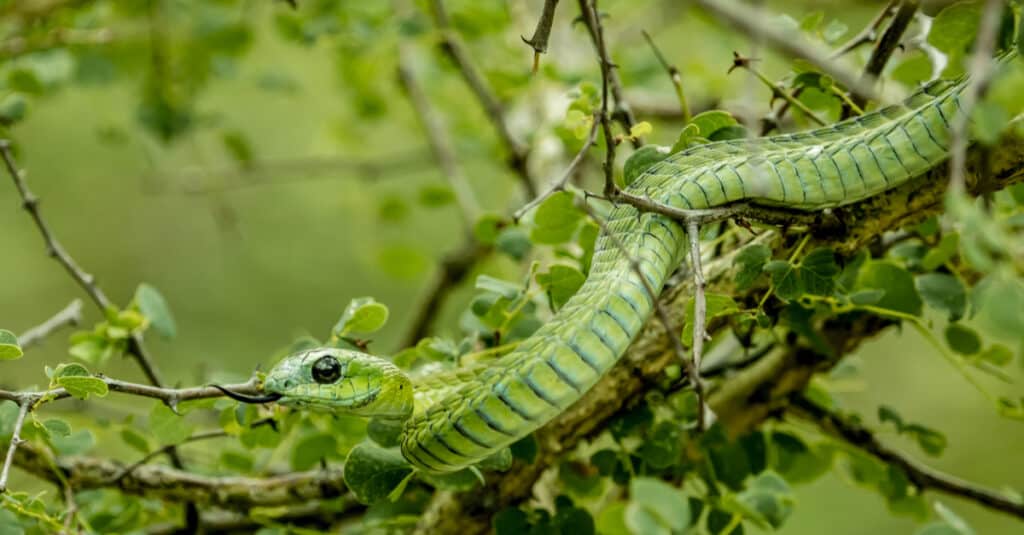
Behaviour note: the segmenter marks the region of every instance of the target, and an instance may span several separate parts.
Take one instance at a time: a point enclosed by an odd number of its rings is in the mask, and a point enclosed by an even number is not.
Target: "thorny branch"
[[[20,434],[25,422],[26,415],[31,409],[31,402],[27,399],[22,399],[18,401],[18,413],[12,429],[12,434],[0,473],[0,494],[6,492],[9,475],[18,447],[22,445],[22,441]]]
[[[923,490],[934,490],[967,499],[999,511],[1024,519],[1024,503],[1013,500],[1000,493],[960,479],[929,467],[909,458],[903,454],[882,444],[870,430],[836,413],[828,411],[801,395],[796,395],[791,401],[791,411],[796,415],[812,422],[830,434],[871,454],[887,464],[901,469],[915,486]]]
[[[583,145],[572,160],[559,178],[553,183],[549,189],[520,208],[513,215],[513,220],[517,222],[524,216],[556,192],[564,191],[569,181],[585,158],[590,148],[592,147],[596,140],[598,129],[601,125],[600,120],[595,117],[592,123],[591,128]]]
[[[873,50],[862,77],[862,82],[871,84],[878,79],[892,54],[899,45],[903,36],[916,14],[920,4],[919,0],[901,0],[892,21],[879,40]],[[854,94],[852,100],[858,107],[863,108],[868,100],[859,94]],[[847,118],[852,111],[851,107],[845,106],[843,112],[843,118]]]
[[[672,83],[675,90],[684,123],[689,123],[692,116],[691,111],[685,93],[680,72],[676,65],[668,62],[647,31],[641,32],[649,45],[656,58],[668,75]]]
[[[882,10],[874,17],[870,23],[848,41],[840,46],[832,53],[831,58],[835,59],[841,57],[863,45],[875,42],[878,37],[877,33],[882,24],[891,16],[897,4],[901,0],[890,0]]]
[[[96,283],[95,277],[80,267],[57,240],[49,226],[43,218],[39,208],[39,199],[29,189],[23,173],[18,168],[11,151],[11,143],[7,140],[0,140],[0,155],[22,199],[23,206],[29,213],[43,237],[49,255],[58,262],[90,297],[99,308],[104,311],[114,306],[113,303]],[[159,387],[162,383],[155,365],[145,350],[140,335],[133,334],[127,349],[142,369],[150,383]]]
[[[606,44],[600,12],[597,7],[597,0],[579,0],[579,5],[582,21],[588,31],[599,59],[601,67],[602,78],[606,80],[616,103],[612,115],[616,119],[620,121],[628,132],[637,123],[632,110],[624,96],[621,80],[616,69],[616,65],[612,61]],[[644,144],[639,138],[633,138],[632,143],[636,149]],[[605,128],[605,136],[610,138],[610,128]],[[605,95],[603,101],[606,107],[608,99]],[[607,115],[608,111],[605,107],[603,113]],[[605,87],[603,92],[607,92],[609,88]]]
[[[454,63],[464,80],[484,109],[485,113],[496,130],[499,137],[509,154],[509,166],[517,175],[528,197],[533,198],[538,194],[528,166],[528,157],[529,149],[514,137],[506,120],[504,107],[472,61],[464,43],[452,26],[442,0],[430,0],[429,4],[431,13],[442,40],[442,49]]]
[[[38,325],[27,330],[18,336],[19,345],[23,348],[27,348],[37,344],[42,343],[45,339],[58,330],[67,326],[77,326],[82,320],[82,301],[76,298],[65,307],[50,318]]]
[[[522,36],[522,40],[534,50],[533,71],[536,72],[539,66],[540,55],[547,51],[551,31],[558,0],[545,0],[542,12],[532,36],[529,40]]]
[[[828,52],[799,39],[794,39],[793,35],[776,30],[765,25],[762,20],[746,12],[732,0],[696,0],[696,3],[709,13],[727,22],[737,30],[765,42],[774,49],[788,57],[795,59],[804,59],[830,76],[839,83],[848,88],[852,93],[868,100],[878,100],[872,83],[865,82],[855,71],[830,56]]]

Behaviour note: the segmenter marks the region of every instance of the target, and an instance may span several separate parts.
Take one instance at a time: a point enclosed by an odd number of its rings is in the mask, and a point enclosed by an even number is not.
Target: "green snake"
[[[652,311],[653,298],[644,287],[659,289],[682,259],[687,245],[685,228],[671,218],[622,204],[614,207],[599,238],[586,282],[555,316],[511,352],[488,364],[412,380],[388,360],[353,351],[331,348],[312,349],[286,357],[266,375],[263,401],[275,400],[284,405],[323,409],[402,421],[401,450],[406,460],[418,469],[436,474],[464,469],[496,453],[545,424],[582,397],[619,360]],[[678,209],[702,210],[740,202],[810,211],[853,203],[908,182],[945,161],[949,156],[954,118],[961,114],[961,98],[968,80],[934,81],[900,103],[817,130],[751,140],[718,141],[681,151],[649,167],[626,190]]]

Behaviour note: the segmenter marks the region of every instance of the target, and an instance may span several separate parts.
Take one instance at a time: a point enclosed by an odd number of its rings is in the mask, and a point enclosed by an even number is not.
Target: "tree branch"
[[[442,40],[442,50],[449,56],[483,108],[485,113],[494,127],[500,140],[509,154],[508,166],[517,174],[528,197],[533,199],[537,194],[536,188],[528,168],[528,157],[529,149],[514,137],[506,121],[504,108],[482,75],[472,61],[464,43],[452,26],[442,0],[429,0],[431,13]]]
[[[867,81],[861,78],[855,71],[831,56],[829,52],[795,37],[790,33],[785,33],[766,26],[761,18],[754,16],[731,0],[696,0],[697,4],[710,14],[729,23],[730,27],[746,34],[754,36],[772,48],[789,58],[806,60],[849,89],[852,93],[868,100],[879,99],[873,87],[873,80]]]
[[[41,214],[39,207],[39,199],[29,189],[22,173],[18,168],[11,151],[11,144],[9,140],[0,140],[0,155],[22,199],[23,206],[29,213],[43,237],[49,255],[57,260],[102,311],[115,307],[113,303],[96,283],[94,276],[82,269],[59,243]],[[128,351],[137,362],[151,384],[160,387],[162,383],[155,365],[145,350],[142,341],[141,335],[133,334],[129,340]]]
[[[531,39],[526,39],[525,36],[521,36],[523,42],[530,46],[534,51],[533,71],[536,72],[539,66],[539,61],[540,55],[546,52],[548,47],[548,43],[558,0],[546,0],[543,9]]]
[[[612,111],[612,117],[621,122],[627,132],[637,123],[633,112],[624,96],[621,80],[616,69],[617,67],[611,60],[605,39],[599,11],[597,7],[597,0],[579,0],[579,4],[582,22],[587,29],[599,60],[603,79],[606,79],[614,100],[614,107]],[[638,138],[632,138],[634,148],[639,148],[644,143]]]
[[[875,435],[868,429],[847,419],[840,415],[820,407],[801,395],[795,395],[791,401],[790,411],[798,416],[810,421],[827,432],[873,455],[884,462],[901,469],[915,486],[922,490],[933,490],[962,498],[986,507],[1024,519],[1024,503],[1013,500],[1000,493],[960,479],[922,464],[880,443]]]
[[[22,348],[27,348],[37,344],[42,343],[45,339],[58,330],[66,326],[77,326],[82,320],[82,301],[79,299],[75,299],[66,306],[66,307],[44,322],[27,330],[18,336],[18,342]]]
[[[892,21],[874,48],[862,76],[862,82],[871,83],[879,77],[892,54],[899,45],[903,35],[914,18],[921,3],[917,0],[901,0]],[[858,107],[863,108],[868,100],[859,94],[854,94],[851,99]],[[843,118],[847,118],[852,111],[850,106],[844,106]]]
[[[411,51],[407,45],[400,44],[398,66],[400,82],[409,99],[426,134],[427,140],[435,159],[453,190],[457,202],[462,212],[465,227],[469,235],[480,210],[478,202],[461,169],[450,138],[440,115],[435,111],[416,77],[410,58]]]
[[[118,462],[97,458],[77,456],[64,458],[52,456],[49,452],[28,444],[23,444],[16,456],[15,461],[18,467],[44,480],[59,484],[58,475],[54,473],[54,465],[68,483],[78,490],[102,488],[114,488],[128,494],[174,502],[189,502],[201,505],[211,505],[234,510],[246,510],[254,507],[299,504],[314,500],[337,498],[346,494],[341,468],[329,468],[260,477],[222,476],[202,475],[162,465],[143,465],[120,478],[126,466]]]

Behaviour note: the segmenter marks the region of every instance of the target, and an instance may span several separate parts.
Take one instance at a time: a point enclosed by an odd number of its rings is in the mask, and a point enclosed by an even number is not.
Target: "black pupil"
[[[335,357],[331,356],[323,356],[314,363],[312,369],[312,374],[313,378],[317,383],[324,384],[333,383],[338,380],[341,375],[341,365]]]

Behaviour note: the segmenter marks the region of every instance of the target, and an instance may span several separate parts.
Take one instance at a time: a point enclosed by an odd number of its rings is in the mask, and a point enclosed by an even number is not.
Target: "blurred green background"
[[[179,384],[243,378],[300,334],[325,335],[350,298],[369,295],[391,307],[392,319],[370,348],[382,354],[395,352],[440,258],[463,243],[463,231],[454,205],[430,207],[419,201],[423,190],[443,183],[410,107],[398,90],[387,41],[397,33],[385,20],[381,36],[355,23],[304,47],[281,37],[283,3],[255,2],[239,13],[253,26],[248,52],[221,65],[195,100],[197,126],[165,145],[138,123],[139,93],[146,68],[146,39],[128,40],[115,78],[105,83],[75,83],[31,100],[26,120],[11,129],[31,188],[42,198],[42,212],[66,248],[118,304],[128,303],[138,282],[151,283],[167,297],[180,331],[175,340],[146,339],[166,379]],[[1024,426],[1001,418],[937,353],[913,332],[893,330],[855,355],[860,375],[844,383],[843,401],[874,425],[879,404],[897,408],[906,419],[946,432],[950,444],[942,458],[925,460],[934,467],[989,486],[1024,488]],[[518,136],[533,141],[537,176],[553,177],[565,155],[549,149],[551,123],[560,121],[571,85],[558,79],[600,81],[583,28],[569,26],[575,5],[561,10],[543,72],[529,77],[531,55],[518,36],[530,34],[540,2],[449,2],[478,62],[509,102],[512,126]],[[692,102],[735,101],[744,96],[745,75],[726,76],[732,49],[750,51],[745,40],[674,2],[603,2],[612,49],[632,98],[672,105],[672,90],[644,44],[639,31],[646,28],[681,70]],[[45,252],[39,235],[5,175],[0,184],[0,326],[18,333],[42,321],[83,293]],[[503,213],[524,201],[487,121],[453,69],[430,45],[430,39],[413,31],[420,44],[417,63],[432,98],[454,132],[459,158],[483,206]],[[908,533],[916,529],[913,520],[889,514],[880,495],[858,488],[839,471],[798,489],[799,504],[783,533]],[[25,388],[46,383],[43,366],[68,361],[66,331],[27,352],[26,359],[0,366],[0,388]],[[818,8],[856,32],[879,7],[836,1],[815,4],[771,2],[772,9],[797,19]],[[1019,521],[939,495],[981,533],[1020,533]],[[222,139],[241,132],[253,155],[248,165],[232,157]],[[131,362],[113,359],[101,372],[128,380],[143,380]],[[456,333],[461,292],[435,324],[440,332]],[[670,141],[677,132],[672,123],[655,122],[654,140]],[[466,25],[482,16],[504,22],[501,33]],[[492,273],[517,274],[520,267],[494,262],[485,266]],[[920,457],[914,446],[893,434],[885,439]],[[763,69],[780,75],[786,67],[768,57]],[[1021,393],[1019,387],[991,384],[992,390]],[[357,168],[365,161],[381,165],[374,173]],[[87,303],[86,326],[100,315]],[[342,57],[354,50],[366,55],[361,62]],[[763,106],[768,91],[758,87],[757,104]],[[171,50],[187,41],[178,35]],[[116,406],[116,398],[95,403]]]

